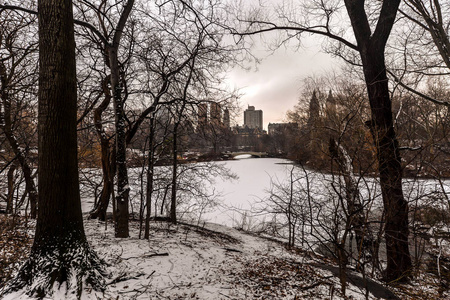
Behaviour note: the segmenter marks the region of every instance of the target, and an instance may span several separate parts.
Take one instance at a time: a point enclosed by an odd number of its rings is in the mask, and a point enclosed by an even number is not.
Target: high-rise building
[[[210,121],[212,126],[219,127],[219,126],[221,123],[221,105],[218,103],[212,102],[210,108]]]
[[[205,129],[208,123],[208,104],[206,103],[200,103],[198,106],[198,111],[197,115],[198,119],[198,128],[200,129]]]
[[[224,110],[223,119],[223,126],[228,129],[229,127],[230,129],[230,114],[228,109],[226,109]]]
[[[263,111],[261,110],[255,110],[255,106],[248,106],[247,110],[244,111],[244,126],[246,126],[250,128],[259,128],[261,131],[263,128]]]

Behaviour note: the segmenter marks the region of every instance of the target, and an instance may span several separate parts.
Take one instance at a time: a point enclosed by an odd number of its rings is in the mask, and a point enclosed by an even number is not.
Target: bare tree
[[[442,80],[447,80],[450,68],[450,42],[448,33],[450,6],[447,1],[431,0],[433,1],[413,0],[406,0],[401,7],[400,11],[402,19],[394,35],[396,39],[396,43],[389,51],[389,55],[393,57],[388,71],[390,75],[398,85],[410,92],[432,103],[449,107],[450,103],[446,98],[436,97],[437,95],[427,94],[423,82],[429,80],[434,77],[438,77]]]
[[[446,18],[450,8],[448,4],[444,1],[435,0],[431,1],[415,0],[405,0],[405,5],[410,8],[410,11],[400,11],[404,16],[416,24],[421,28],[427,31],[430,35],[434,44],[438,51],[442,60],[449,70],[450,68],[450,42],[448,32],[448,21]]]
[[[79,6],[82,13],[90,12],[94,12],[98,17],[101,29],[100,30],[90,23],[82,20],[74,20],[75,24],[80,25],[87,30],[97,39],[103,53],[106,65],[109,67],[111,73],[110,78],[110,88],[114,106],[116,134],[115,143],[115,161],[117,177],[117,182],[116,233],[116,237],[128,237],[129,233],[128,226],[128,220],[129,188],[127,175],[126,158],[126,123],[125,119],[123,87],[121,83],[119,55],[119,49],[125,26],[130,15],[134,4],[134,0],[130,0],[125,3],[116,23],[110,23],[111,19],[107,16],[106,11],[109,11],[107,7],[107,1],[103,1],[97,6],[87,1],[81,1],[82,4],[86,5],[87,9]],[[36,11],[23,7],[11,5],[0,5],[0,8],[16,10],[26,12],[32,14],[37,14]]]
[[[289,4],[279,8],[279,24],[272,20],[263,19],[258,15],[242,20],[248,28],[233,32],[239,36],[253,35],[273,31],[283,31],[288,33],[287,41],[293,38],[301,38],[302,33],[310,33],[325,37],[338,42],[338,54],[345,55],[341,49],[346,46],[351,52],[348,61],[356,59],[362,65],[372,115],[367,124],[370,128],[376,147],[383,198],[386,215],[386,243],[388,258],[386,273],[386,281],[406,279],[411,269],[411,259],[408,246],[408,205],[404,198],[402,188],[402,172],[399,148],[392,116],[392,108],[385,62],[385,48],[397,15],[400,0],[386,1],[369,5],[363,0],[345,0],[343,3],[351,26],[353,30],[354,41],[347,39],[348,33],[336,23],[335,17],[344,13],[339,9],[342,1],[325,1],[315,2],[309,6],[309,10],[316,16],[314,20],[310,19],[306,16],[295,15],[295,9],[289,9]]]
[[[155,113],[159,107],[171,115],[170,129],[172,146],[171,155],[172,167],[171,200],[170,219],[176,224],[177,188],[180,175],[178,171],[178,159],[180,152],[181,131],[183,124],[188,124],[197,103],[214,100],[224,102],[231,98],[229,94],[219,88],[220,77],[219,72],[223,71],[233,59],[231,53],[235,48],[221,44],[224,33],[214,22],[218,16],[213,3],[192,3],[188,1],[169,1],[159,4],[159,14],[156,15],[150,11],[142,10],[143,16],[151,21],[148,32],[141,31],[138,35],[140,52],[136,56],[145,68],[143,75],[139,80],[141,88],[135,91],[145,96],[146,107],[130,127],[127,141],[131,141],[138,127],[149,114],[154,121]],[[147,196],[147,220],[150,215],[150,204],[152,193],[153,178],[148,177]],[[162,141],[156,140],[154,133],[150,132],[150,145],[160,145]],[[150,163],[148,176],[152,176],[154,167]],[[149,162],[153,162],[154,153],[149,153]],[[151,120],[152,130],[156,129]],[[154,151],[154,147],[150,147],[150,151]]]
[[[2,27],[0,30],[0,95],[1,99],[0,108],[0,128],[5,136],[23,172],[26,184],[25,191],[28,195],[31,208],[31,217],[36,219],[37,209],[38,195],[32,173],[32,167],[29,156],[30,146],[33,140],[32,136],[34,129],[32,125],[33,112],[31,108],[35,102],[36,92],[33,86],[37,79],[37,70],[33,67],[36,63],[37,42],[33,40],[31,35],[36,28],[34,25],[36,17],[27,15],[21,16],[12,11],[0,11]],[[21,135],[25,137],[25,139],[21,138]]]

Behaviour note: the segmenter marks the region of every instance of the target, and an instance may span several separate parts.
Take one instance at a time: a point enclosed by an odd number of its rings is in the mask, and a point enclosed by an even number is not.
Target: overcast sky
[[[268,52],[262,51],[264,45],[258,45],[253,48],[257,52],[259,57],[265,57],[259,65],[249,64],[252,70],[248,71],[240,68],[234,68],[228,75],[228,83],[231,88],[236,88],[240,89],[242,96],[240,100],[240,104],[243,109],[238,115],[236,121],[239,125],[243,125],[243,112],[247,107],[247,105],[255,106],[255,109],[259,109],[263,110],[263,117],[264,129],[267,130],[268,123],[275,123],[285,121],[285,115],[288,110],[293,108],[297,104],[302,83],[302,79],[314,75],[318,76],[334,69],[338,69],[337,64],[339,60],[331,58],[331,56],[321,52],[319,41],[315,44],[312,40],[307,43],[307,46],[297,50],[283,48],[279,49],[272,55]]]

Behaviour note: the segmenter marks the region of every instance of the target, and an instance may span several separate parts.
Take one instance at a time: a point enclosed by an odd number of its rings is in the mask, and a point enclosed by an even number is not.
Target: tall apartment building
[[[246,126],[250,128],[258,128],[263,131],[263,111],[261,110],[255,110],[255,106],[248,106],[247,110],[244,111],[244,126]]]
[[[206,103],[200,103],[198,106],[198,111],[197,115],[198,119],[198,128],[201,129],[205,129],[208,124],[208,104]]]
[[[213,102],[210,106],[210,121],[212,126],[219,127],[221,124],[221,105],[218,103]]]
[[[228,109],[225,109],[223,115],[223,126],[228,129],[230,128],[230,113]]]

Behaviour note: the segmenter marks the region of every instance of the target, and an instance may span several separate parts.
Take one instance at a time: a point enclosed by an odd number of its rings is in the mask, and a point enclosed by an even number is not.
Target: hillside
[[[150,241],[139,239],[139,223],[131,222],[131,237],[127,239],[115,239],[112,225],[94,220],[85,220],[85,226],[89,241],[97,253],[105,262],[108,276],[104,293],[87,290],[83,291],[83,299],[365,299],[366,283],[369,290],[368,299],[411,299],[422,293],[433,299],[433,291],[424,284],[415,286],[402,287],[404,291],[414,290],[415,296],[407,297],[405,293],[398,298],[380,283],[371,280],[364,282],[356,273],[349,274],[349,283],[345,298],[341,292],[337,269],[331,262],[299,249],[287,250],[281,242],[271,239],[249,234],[232,228],[214,224],[206,224],[200,227],[186,224],[174,226],[164,222],[153,222]],[[22,223],[20,231],[4,231],[1,238],[2,244],[0,256],[5,263],[7,257],[15,256],[20,260],[25,256],[27,251],[21,254],[18,249],[27,249],[31,243],[26,241]],[[54,292],[54,299],[71,299],[71,295],[65,295],[65,286]],[[17,293],[4,299],[29,299],[23,294]],[[17,245],[15,249],[7,246]],[[3,225],[5,220],[2,215]]]

